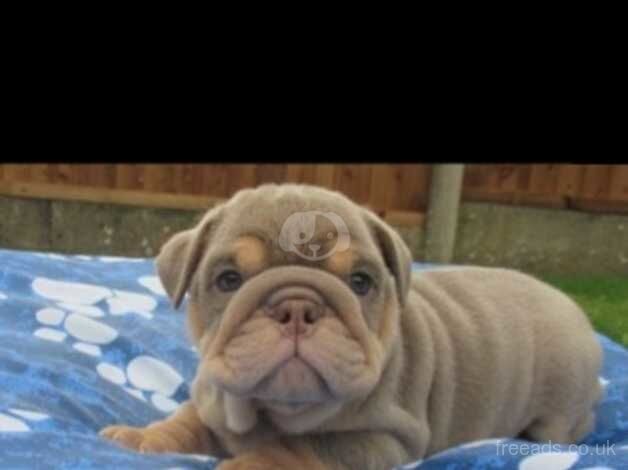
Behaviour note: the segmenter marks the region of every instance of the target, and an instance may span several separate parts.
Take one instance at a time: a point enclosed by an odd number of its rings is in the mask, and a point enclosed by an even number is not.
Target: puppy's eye
[[[242,276],[236,271],[232,270],[226,270],[220,274],[216,280],[216,285],[219,290],[225,292],[229,292],[237,290],[241,286],[243,282]]]
[[[370,290],[372,286],[373,282],[370,276],[364,273],[358,272],[352,274],[350,278],[350,287],[357,295],[361,296],[365,296]]]

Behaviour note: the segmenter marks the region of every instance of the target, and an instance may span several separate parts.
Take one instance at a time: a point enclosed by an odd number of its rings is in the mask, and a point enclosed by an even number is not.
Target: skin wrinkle
[[[355,369],[365,364],[364,356],[356,340],[349,340],[347,329],[336,319],[326,318],[320,324],[311,338],[304,340],[301,345],[303,358],[312,365],[321,364],[333,364],[332,368],[324,367],[323,375],[335,384],[335,389],[339,389],[344,380],[335,379],[334,375],[343,375],[350,378],[356,377],[360,373]],[[228,365],[234,372],[235,376],[249,376],[246,372],[253,368],[252,361],[255,365],[260,361],[270,363],[268,354],[263,354],[269,343],[276,341],[279,334],[276,325],[270,320],[258,318],[253,318],[243,324],[227,344],[223,354]],[[325,323],[335,325],[337,331],[341,331],[345,335],[336,335],[333,330],[326,330]],[[319,355],[326,359],[315,361],[308,360],[310,355]],[[264,325],[269,329],[263,330],[253,327],[253,325]],[[251,335],[242,336],[242,330],[255,332]],[[318,342],[327,342],[323,347],[316,347]],[[263,335],[270,330],[270,335]]]
[[[275,268],[260,275],[255,279],[259,282],[255,286],[246,284],[236,296],[230,304],[230,306],[224,316],[218,330],[217,337],[210,348],[212,355],[219,356],[229,340],[238,323],[245,319],[249,310],[260,302],[256,300],[268,290],[262,287],[269,281],[274,281],[275,276],[281,276],[290,279],[292,274],[308,279],[309,275],[309,270],[301,271],[306,268]],[[353,306],[346,305],[344,309],[338,313],[343,313],[348,325],[353,328],[358,337],[366,338],[364,325],[361,319],[361,315],[354,313],[360,307],[354,303]],[[344,315],[347,306],[352,313]],[[335,294],[327,297],[334,301]],[[339,281],[335,281],[331,278],[332,281],[340,285]],[[230,311],[238,311],[239,313],[230,313]],[[327,290],[327,286],[323,286],[323,290]],[[260,293],[250,291],[257,291],[259,290],[263,291]],[[273,276],[277,270],[280,272]],[[352,297],[347,297],[343,294],[348,300]],[[343,289],[348,289],[343,286]],[[346,300],[342,303],[347,303]]]
[[[263,351],[267,346],[272,344],[281,340],[281,334],[279,330],[272,320],[264,319],[258,319],[245,323],[246,329],[239,330],[231,341],[226,345],[224,353],[225,357],[234,356],[238,356],[250,354],[258,354],[258,350]]]
[[[356,341],[346,337],[340,336],[329,329],[321,328],[315,336],[310,340],[303,342],[302,346],[309,355],[323,354],[328,356],[336,362],[352,364],[357,363],[365,364],[366,360],[362,349]]]
[[[278,365],[292,355],[292,346],[281,341],[279,347],[271,348],[268,353],[268,360],[265,362],[259,362],[259,354],[251,354],[246,357],[252,358],[249,362],[252,373],[243,374],[239,366],[241,360],[241,356],[237,358],[231,358],[233,364],[228,364],[225,360],[225,356],[216,357],[211,359],[207,364],[209,372],[209,376],[213,382],[222,386],[235,393],[244,394],[248,392]]]

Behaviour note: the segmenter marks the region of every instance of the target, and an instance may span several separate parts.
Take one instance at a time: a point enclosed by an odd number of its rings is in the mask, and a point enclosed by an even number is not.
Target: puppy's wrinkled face
[[[174,239],[165,246],[157,262],[168,292],[188,289],[183,281],[188,268],[190,330],[199,348],[201,358],[195,386],[197,396],[204,387],[216,387],[237,401],[239,407],[248,406],[250,416],[263,411],[282,431],[304,432],[318,425],[350,401],[366,397],[377,385],[390,348],[397,334],[400,297],[405,297],[410,258],[403,242],[377,218],[338,194],[318,188],[292,185],[276,186],[272,185],[241,192],[204,219],[177,251]],[[323,256],[312,256],[293,248],[300,241],[299,230],[303,230],[311,252],[327,254]],[[257,422],[254,416],[244,424],[233,424],[237,431],[245,432]],[[178,261],[181,272],[174,276],[163,273]],[[307,213],[322,216],[327,222],[312,223]],[[301,225],[288,227],[295,219]],[[336,230],[330,230],[330,219]],[[167,281],[177,286],[168,288]]]

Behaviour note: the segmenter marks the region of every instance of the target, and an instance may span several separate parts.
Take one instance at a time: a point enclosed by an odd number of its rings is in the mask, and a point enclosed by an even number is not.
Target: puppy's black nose
[[[321,305],[309,299],[293,298],[288,298],[271,307],[267,311],[269,316],[279,323],[283,334],[290,336],[303,336],[311,333],[316,323],[324,314],[324,307]]]

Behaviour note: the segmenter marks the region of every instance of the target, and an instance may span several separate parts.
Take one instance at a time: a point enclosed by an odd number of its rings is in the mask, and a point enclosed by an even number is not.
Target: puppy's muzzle
[[[320,400],[325,394],[344,399],[363,394],[375,385],[381,373],[381,347],[369,331],[363,316],[359,300],[341,279],[320,269],[296,266],[271,268],[248,280],[232,298],[224,312],[216,333],[201,340],[201,376],[214,385],[238,396],[258,396],[279,395],[291,400],[308,399]]]

